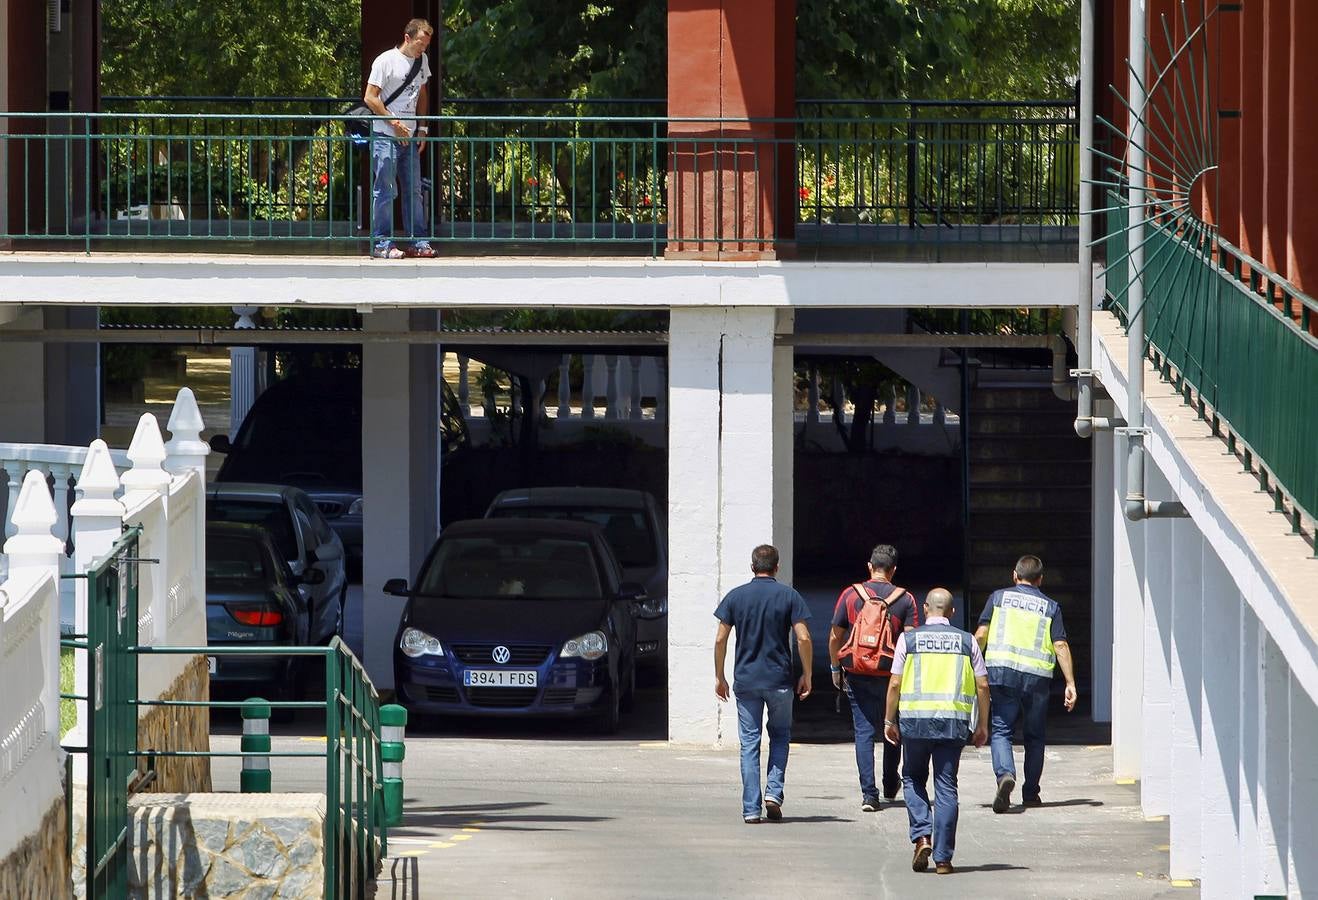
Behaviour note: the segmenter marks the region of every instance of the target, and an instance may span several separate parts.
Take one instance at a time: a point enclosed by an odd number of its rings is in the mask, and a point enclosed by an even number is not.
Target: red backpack
[[[857,584],[852,587],[865,602],[856,614],[849,634],[839,653],[839,663],[844,670],[853,674],[867,676],[891,675],[896,639],[899,630],[895,627],[890,607],[906,590],[895,586],[887,600],[878,598],[863,584]]]

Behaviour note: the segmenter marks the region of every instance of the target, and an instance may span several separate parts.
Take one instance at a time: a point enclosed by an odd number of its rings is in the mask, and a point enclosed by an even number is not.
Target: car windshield
[[[270,531],[276,546],[283,558],[287,560],[296,560],[298,556],[297,540],[288,507],[280,500],[246,500],[226,499],[221,497],[209,500],[206,509],[207,518],[212,521],[260,525]]]
[[[548,601],[561,600],[602,599],[598,570],[589,543],[580,540],[520,535],[495,537],[456,537],[443,540],[418,589],[419,594],[466,600],[516,598]]]
[[[497,506],[492,515],[497,518],[526,518],[561,519],[591,523],[601,526],[604,536],[621,566],[631,568],[651,567],[657,564],[655,539],[644,510],[636,509],[567,506],[525,506],[519,505]]]
[[[206,581],[208,586],[220,583],[230,586],[261,586],[267,582],[268,575],[266,559],[260,544],[252,539],[218,535],[208,535],[206,541]]]

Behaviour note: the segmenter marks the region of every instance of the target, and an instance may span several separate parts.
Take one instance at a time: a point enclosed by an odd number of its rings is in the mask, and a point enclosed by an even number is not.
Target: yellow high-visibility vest
[[[1056,658],[1051,634],[1054,603],[1046,597],[1015,590],[1006,590],[992,612],[985,658],[986,666],[1008,668],[1027,674],[1047,678],[1052,676]]]
[[[933,739],[964,739],[969,731],[976,691],[975,679],[971,659],[971,636],[953,627],[939,624],[924,626],[906,634],[907,652],[901,676],[899,712],[903,737]]]

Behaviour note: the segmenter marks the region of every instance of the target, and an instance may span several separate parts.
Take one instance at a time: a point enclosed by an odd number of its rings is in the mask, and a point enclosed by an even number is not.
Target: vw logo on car
[[[507,664],[511,657],[510,650],[506,646],[498,645],[492,650],[492,659],[499,664]]]

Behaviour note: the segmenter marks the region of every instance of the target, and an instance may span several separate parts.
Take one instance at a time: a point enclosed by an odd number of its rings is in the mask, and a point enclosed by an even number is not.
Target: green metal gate
[[[137,642],[138,618],[138,549],[141,527],[128,529],[106,555],[87,571],[87,627],[88,679],[87,709],[86,884],[88,898],[117,898],[127,896],[129,855],[128,793],[135,770],[138,680],[136,658],[131,649]]]

